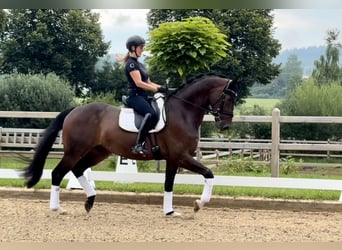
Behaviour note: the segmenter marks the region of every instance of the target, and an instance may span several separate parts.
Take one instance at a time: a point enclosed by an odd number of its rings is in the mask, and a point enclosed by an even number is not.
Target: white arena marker
[[[138,173],[137,167],[137,163],[136,160],[128,159],[121,156],[118,156],[117,159],[116,169],[116,173],[134,173],[134,174]]]

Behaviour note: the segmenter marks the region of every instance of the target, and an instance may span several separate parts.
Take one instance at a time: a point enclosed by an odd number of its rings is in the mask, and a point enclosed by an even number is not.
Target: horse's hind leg
[[[72,170],[73,174],[75,175],[78,181],[85,192],[87,197],[87,199],[85,203],[85,208],[88,213],[91,209],[94,203],[96,195],[96,191],[87,178],[84,174],[85,170],[91,167],[83,157],[78,163]]]
[[[94,188],[88,180],[84,174],[85,170],[91,167],[105,159],[111,154],[103,148],[101,147],[96,147],[79,161],[72,170],[73,174],[75,175],[86,194],[87,198],[86,202],[85,203],[85,210],[89,213],[93,206],[95,200],[96,194],[96,192]]]
[[[69,172],[72,167],[76,162],[76,160],[69,156],[64,155],[62,159],[52,172],[52,182],[50,196],[50,209],[54,211],[58,211],[60,208],[59,193],[60,189],[60,185],[65,175]]]

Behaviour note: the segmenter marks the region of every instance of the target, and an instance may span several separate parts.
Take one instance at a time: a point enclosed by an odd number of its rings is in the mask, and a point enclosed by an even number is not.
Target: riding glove
[[[169,93],[168,92],[168,87],[166,86],[160,86],[158,90],[158,92],[165,94]]]

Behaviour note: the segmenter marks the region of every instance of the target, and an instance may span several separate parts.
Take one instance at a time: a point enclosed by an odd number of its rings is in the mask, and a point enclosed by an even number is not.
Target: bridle
[[[234,82],[230,79],[228,79],[227,83],[223,91],[223,92],[219,98],[209,109],[209,113],[213,115],[215,118],[215,120],[216,122],[221,120],[220,115],[224,115],[228,116],[232,118],[234,115],[234,113],[232,112],[224,112],[223,109],[227,94],[228,95],[229,95],[233,101],[233,105],[235,105],[236,100],[237,96],[237,93],[233,90],[229,88],[231,83]],[[215,107],[217,104],[217,108],[215,110],[211,107]]]
[[[205,107],[199,106],[185,99],[179,97],[175,95],[171,96],[193,106],[198,108],[204,110],[214,116],[216,122],[220,121],[221,120],[220,115],[224,115],[228,116],[232,118],[235,114],[232,112],[225,112],[224,113],[223,108],[226,98],[227,94],[228,95],[232,98],[233,102],[234,106],[235,105],[237,94],[234,90],[230,89],[230,86],[233,81],[234,80],[228,79],[227,83],[222,93],[216,102],[208,107]],[[214,107],[217,106],[216,110],[212,107]]]

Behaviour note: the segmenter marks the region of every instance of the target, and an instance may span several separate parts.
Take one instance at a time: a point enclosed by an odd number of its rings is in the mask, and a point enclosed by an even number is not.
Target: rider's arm
[[[160,86],[160,85],[154,83],[149,80],[148,79],[148,83],[142,81],[141,76],[139,70],[134,70],[130,72],[129,73],[136,85],[136,86],[145,90],[153,92],[157,92]]]

